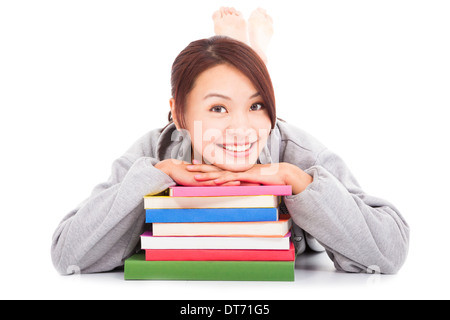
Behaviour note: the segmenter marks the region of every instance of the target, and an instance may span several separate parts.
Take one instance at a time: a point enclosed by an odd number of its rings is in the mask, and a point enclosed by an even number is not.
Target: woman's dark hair
[[[176,114],[178,123],[182,128],[186,127],[184,116],[185,112],[187,96],[192,89],[197,78],[201,73],[211,68],[221,64],[227,64],[236,68],[241,72],[249,79],[260,94],[264,104],[268,111],[273,130],[276,120],[276,111],[274,91],[271,79],[269,73],[265,64],[256,52],[249,46],[244,43],[225,36],[214,36],[210,38],[194,41],[189,44],[176,58],[172,66],[171,83],[171,94],[175,101]],[[173,121],[171,112],[170,111],[168,117],[169,123]]]

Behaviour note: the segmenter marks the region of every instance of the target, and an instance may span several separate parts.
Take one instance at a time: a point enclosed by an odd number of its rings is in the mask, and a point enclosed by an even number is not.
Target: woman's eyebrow
[[[229,97],[218,93],[210,93],[204,97],[204,101],[205,100],[209,98],[216,97],[221,98],[227,100],[233,100]],[[261,93],[257,92],[251,96],[250,97],[249,99],[252,99],[261,95],[259,94]]]
[[[204,97],[204,101],[205,100],[212,97],[216,97],[221,98],[227,100],[233,100],[229,97],[221,94],[215,93],[211,93],[209,94]]]

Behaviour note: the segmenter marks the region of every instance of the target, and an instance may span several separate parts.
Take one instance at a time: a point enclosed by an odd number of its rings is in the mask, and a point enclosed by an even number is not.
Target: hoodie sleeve
[[[396,208],[387,201],[364,193],[342,160],[336,155],[326,149],[319,154],[315,164],[305,171],[313,177],[313,181],[302,193],[285,197],[284,201],[295,223],[322,244],[338,270],[350,272],[379,272],[389,274],[396,273],[404,263],[407,255],[409,243],[409,227]]]
[[[145,220],[143,201],[143,196],[147,194],[156,194],[175,184],[169,176],[154,167],[158,160],[148,156],[144,156],[139,148],[133,148],[113,163],[111,175],[107,181],[96,186],[89,197],[77,207],[66,215],[57,228],[53,236],[51,250],[52,261],[58,272],[62,274],[70,274],[76,271],[86,273],[108,271],[122,265],[125,259],[134,253],[144,226]]]

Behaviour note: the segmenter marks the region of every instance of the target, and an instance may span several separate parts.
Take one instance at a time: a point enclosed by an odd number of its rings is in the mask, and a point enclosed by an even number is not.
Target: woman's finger
[[[215,180],[208,180],[204,181],[198,181],[193,185],[206,186],[217,186],[217,184],[213,181]],[[223,186],[238,186],[240,185],[240,181],[230,181],[220,185]]]
[[[243,174],[241,173],[228,173],[223,175],[216,177],[218,178],[213,178],[215,183],[218,184],[222,185],[223,184],[232,181],[242,181],[243,179]]]
[[[203,181],[216,179],[223,175],[223,172],[219,171],[215,171],[211,172],[201,173],[194,175],[194,179],[198,181]],[[233,180],[232,178],[231,180],[227,180],[229,181]]]
[[[269,178],[258,175],[253,173],[245,172],[237,172],[235,173],[231,173],[220,176],[213,181],[217,184],[223,184],[230,181],[240,181],[242,186],[243,185],[245,184],[249,185],[272,184],[277,184]]]
[[[198,171],[201,172],[209,172],[222,171],[221,169],[217,167],[212,165],[202,164],[191,164],[186,166],[186,170],[192,172]]]

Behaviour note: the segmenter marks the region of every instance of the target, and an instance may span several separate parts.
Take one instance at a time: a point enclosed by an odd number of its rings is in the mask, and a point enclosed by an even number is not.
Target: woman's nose
[[[245,130],[249,128],[250,128],[250,124],[249,115],[246,113],[236,113],[231,117],[230,122],[228,127],[233,130]]]
[[[241,115],[235,116],[231,119],[229,124],[226,129],[226,137],[227,137],[226,141],[232,140],[233,143],[241,144],[248,143],[251,138],[255,134],[254,130],[251,126],[250,122],[247,115]]]

